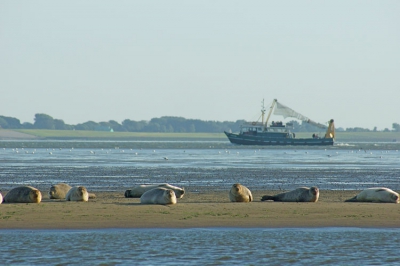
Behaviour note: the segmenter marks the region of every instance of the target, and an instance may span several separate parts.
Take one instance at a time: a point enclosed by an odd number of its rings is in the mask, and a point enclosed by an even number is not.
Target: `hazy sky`
[[[35,113],[45,113],[68,124],[76,124],[91,121],[97,122],[115,120],[121,123],[124,119],[143,120],[164,116],[180,116],[185,118],[220,121],[252,120],[258,117],[262,98],[268,107],[274,98],[309,118],[322,123],[334,118],[337,127],[393,128],[391,124],[400,122],[400,1],[234,1],[230,0],[196,1],[70,1],[27,1],[1,0],[0,5],[0,115],[18,118],[22,122],[34,122]]]

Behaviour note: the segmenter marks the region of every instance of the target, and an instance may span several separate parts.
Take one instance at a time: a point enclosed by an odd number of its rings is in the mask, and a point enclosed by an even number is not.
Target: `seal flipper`
[[[275,198],[274,196],[264,195],[266,196],[262,196],[261,201],[273,200],[274,202]]]
[[[346,200],[344,201],[346,202],[358,202],[357,197],[357,196],[354,197],[350,199]]]
[[[130,194],[131,190],[126,190],[124,194],[125,198],[130,198]]]

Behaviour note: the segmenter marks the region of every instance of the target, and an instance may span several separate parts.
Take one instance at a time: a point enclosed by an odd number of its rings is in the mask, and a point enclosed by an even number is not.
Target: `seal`
[[[3,201],[3,197],[1,193],[0,194],[0,205]]]
[[[52,199],[65,199],[66,195],[68,192],[72,187],[69,185],[65,183],[58,183],[60,184],[52,185],[49,192],[49,198]]]
[[[359,194],[352,198],[345,201],[346,202],[363,202],[384,203],[399,203],[399,194],[392,190],[388,188],[382,187],[372,187],[374,188],[369,188],[362,191]]]
[[[185,193],[185,189],[165,183],[166,184],[161,184],[141,185],[137,186],[131,189],[125,191],[125,194],[124,194],[126,198],[140,198],[145,192],[155,188],[161,188],[172,189],[174,192],[177,199],[183,198],[183,197]]]
[[[231,202],[249,202],[253,201],[253,197],[251,191],[246,187],[238,183],[234,184],[233,184],[230,190],[229,194],[229,198]]]
[[[21,186],[12,189],[6,194],[3,200],[4,203],[40,203],[42,198],[42,196],[41,192],[37,189],[33,187],[29,186]]]
[[[165,205],[176,204],[177,201],[176,196],[173,190],[160,187],[159,187],[146,191],[140,198],[140,203],[143,204],[156,204]]]
[[[65,201],[85,201],[87,202],[89,198],[89,194],[84,186],[75,186],[70,189],[66,195],[65,199],[67,200]]]
[[[319,197],[319,189],[316,187],[310,187],[312,188],[304,187],[300,187],[296,189],[285,193],[281,193],[273,196],[266,195],[261,198],[261,201],[265,201],[270,200],[284,202],[317,202]]]

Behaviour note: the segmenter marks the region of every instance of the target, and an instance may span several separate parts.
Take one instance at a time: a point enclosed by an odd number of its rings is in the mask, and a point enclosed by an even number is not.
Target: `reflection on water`
[[[225,228],[223,229],[126,229],[104,230],[39,230],[35,231],[19,230],[0,230],[1,252],[0,256],[2,264],[41,265],[67,265],[71,264],[90,265],[96,264],[109,265],[263,265],[280,265],[284,264],[301,265],[398,265],[400,261],[397,242],[400,236],[400,229],[368,229],[346,228],[288,229],[247,229]]]

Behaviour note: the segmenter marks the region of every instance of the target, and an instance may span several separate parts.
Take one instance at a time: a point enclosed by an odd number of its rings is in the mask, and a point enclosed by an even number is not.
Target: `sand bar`
[[[43,199],[40,204],[0,204],[0,229],[92,229],[115,228],[198,228],[217,227],[270,228],[293,227],[353,227],[396,228],[400,227],[400,204],[358,203],[348,203],[343,200],[353,197],[358,191],[321,191],[320,200],[316,203],[298,203],[264,202],[260,201],[261,196],[267,194],[275,194],[282,191],[253,191],[255,201],[250,203],[230,203],[228,197],[228,192],[212,191],[205,193],[189,193],[175,205],[168,206],[156,205],[141,205],[138,199],[124,197],[123,192],[95,192],[97,198],[86,202],[67,202],[63,200],[50,200],[46,192],[42,191]]]

